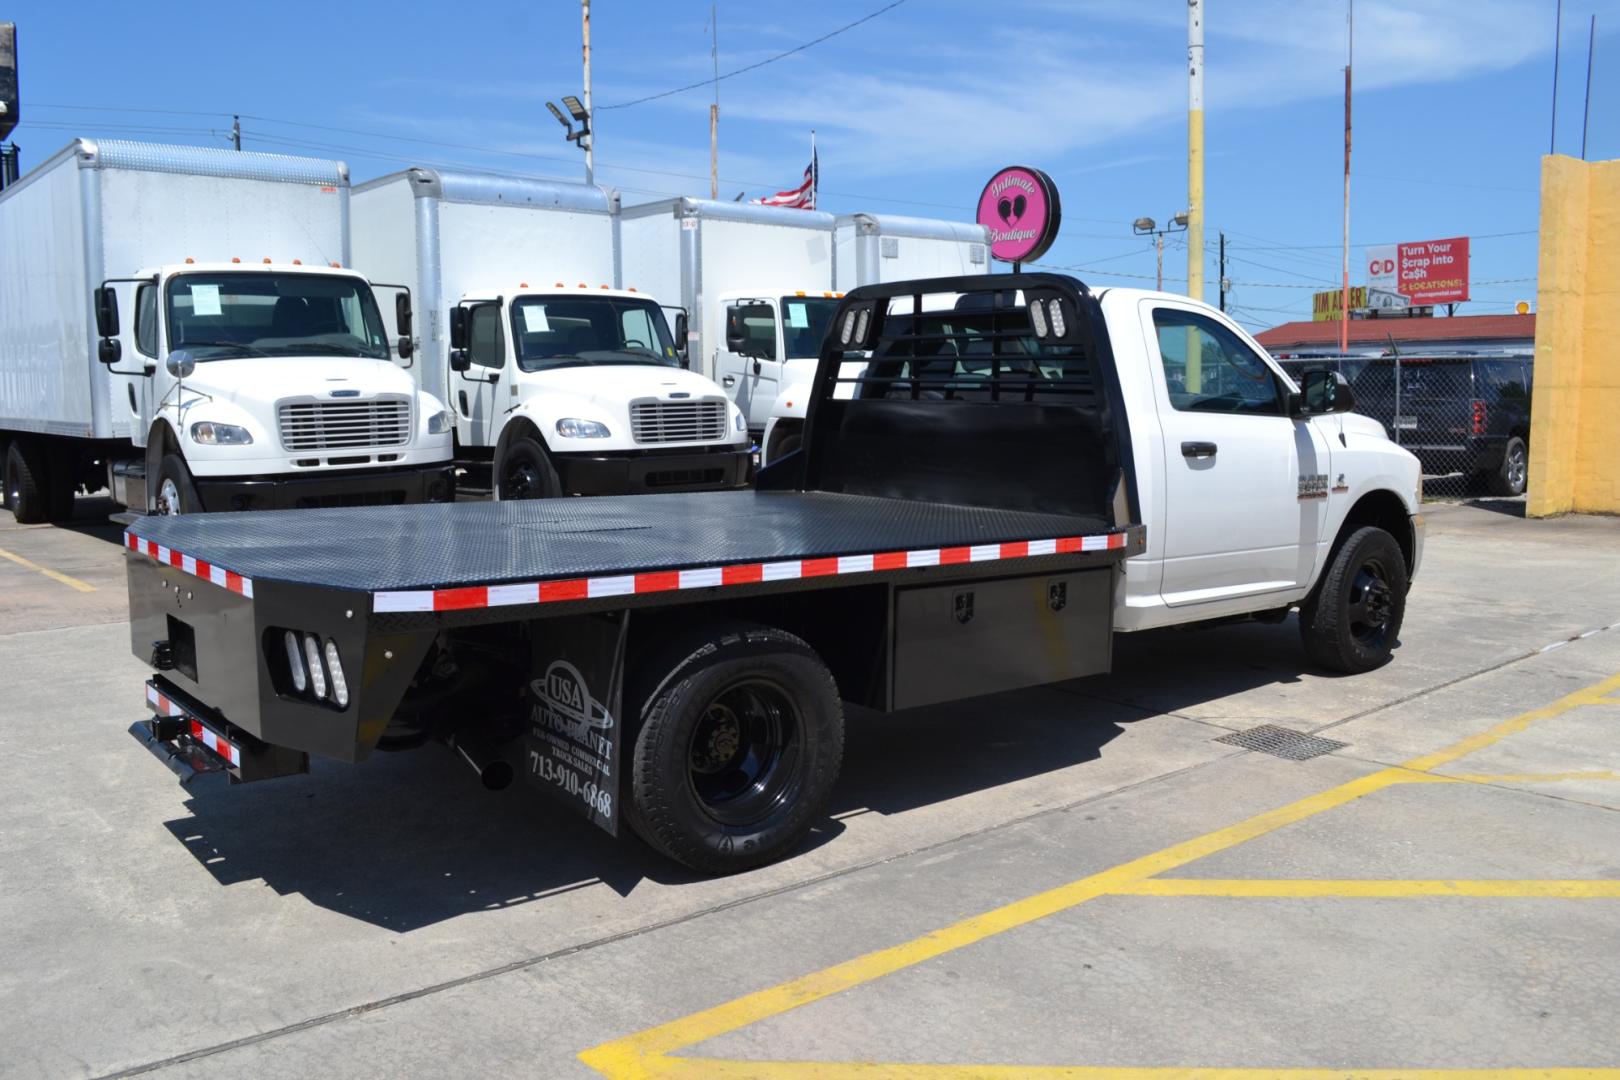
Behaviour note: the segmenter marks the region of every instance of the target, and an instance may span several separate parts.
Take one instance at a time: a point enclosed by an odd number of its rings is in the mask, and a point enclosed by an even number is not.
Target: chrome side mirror
[[[188,351],[182,349],[170,352],[165,361],[165,367],[169,374],[177,379],[183,379],[192,375],[196,364],[195,357]]]

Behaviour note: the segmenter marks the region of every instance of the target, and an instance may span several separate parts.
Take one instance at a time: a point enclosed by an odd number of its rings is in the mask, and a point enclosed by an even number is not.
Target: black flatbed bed
[[[231,513],[143,518],[130,528],[131,535],[248,578],[364,592],[445,589],[652,572],[1108,535],[1126,532],[1096,517],[962,506],[826,492],[734,491],[522,501],[324,509],[282,513]]]

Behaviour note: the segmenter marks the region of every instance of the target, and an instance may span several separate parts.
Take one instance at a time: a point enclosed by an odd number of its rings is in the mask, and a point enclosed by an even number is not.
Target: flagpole
[[[811,133],[812,154],[811,199],[810,209],[817,209],[819,205],[819,166],[816,147],[816,131],[812,128]]]

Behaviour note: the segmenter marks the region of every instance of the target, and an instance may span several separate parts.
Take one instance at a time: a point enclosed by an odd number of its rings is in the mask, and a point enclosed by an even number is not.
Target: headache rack
[[[1139,520],[1123,403],[1101,312],[1087,286],[1072,277],[1048,274],[1010,274],[927,280],[861,287],[845,296],[825,339],[809,407],[803,450],[763,473],[759,484],[990,507],[1081,514],[1120,521]]]

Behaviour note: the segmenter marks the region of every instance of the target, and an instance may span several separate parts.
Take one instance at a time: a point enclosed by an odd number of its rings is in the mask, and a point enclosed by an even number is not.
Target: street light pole
[[[584,109],[590,123],[590,133],[584,141],[586,160],[586,184],[594,184],[594,139],[596,120],[591,110],[592,96],[591,73],[591,37],[590,0],[581,0],[582,4],[583,103]]]
[[[1163,253],[1164,237],[1167,233],[1185,231],[1189,228],[1190,214],[1187,210],[1172,215],[1162,229],[1152,217],[1140,217],[1133,222],[1133,232],[1139,235],[1153,235],[1156,255],[1156,291],[1163,291]]]

